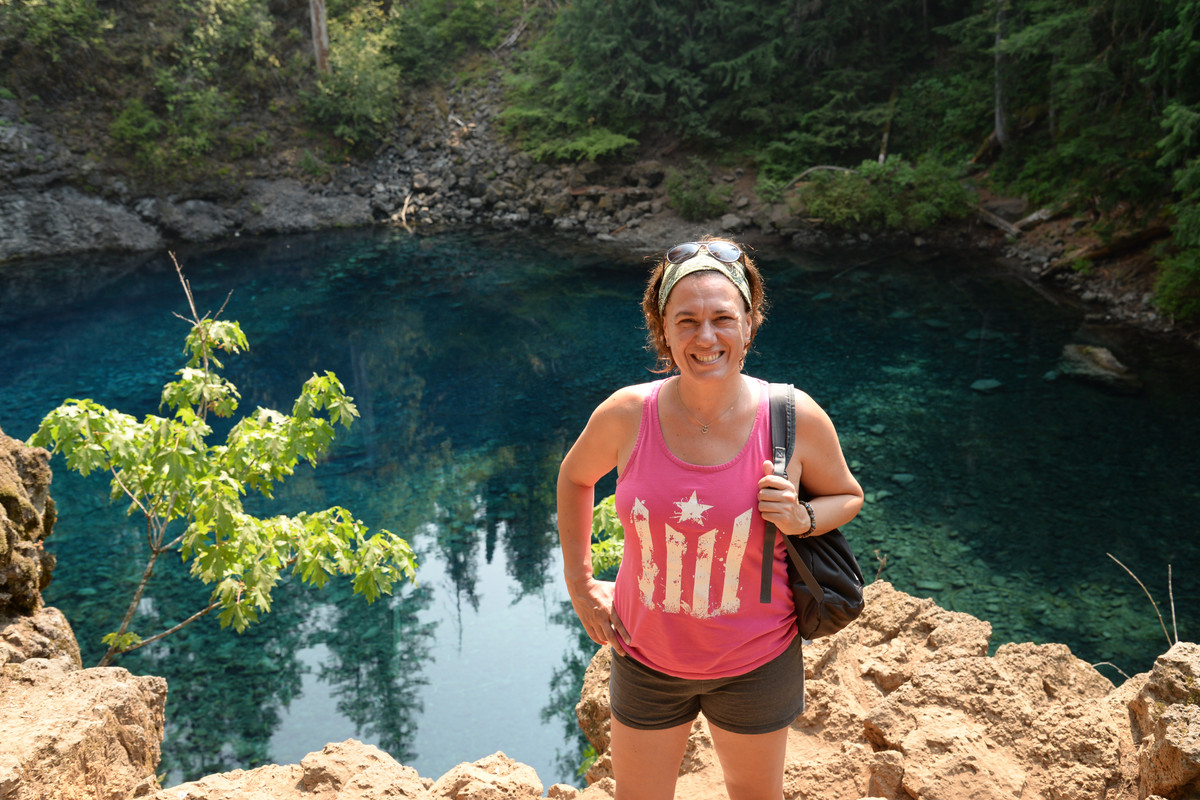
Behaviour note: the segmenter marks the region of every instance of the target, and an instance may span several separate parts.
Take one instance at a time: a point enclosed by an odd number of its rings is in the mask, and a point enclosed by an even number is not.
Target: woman
[[[672,247],[654,268],[642,301],[651,343],[667,379],[620,389],[599,405],[561,465],[558,483],[558,518],[566,581],[574,609],[591,639],[615,652],[610,683],[612,760],[618,800],[668,800],[672,795],[693,720],[704,711],[731,800],[781,800],[787,729],[803,709],[803,666],[781,539],[776,541],[772,603],[759,603],[762,525],[768,520],[788,535],[820,535],[851,520],[862,506],[863,492],[849,471],[830,417],[807,394],[796,392],[796,446],[785,478],[772,475],[767,384],[741,373],[745,357],[763,320],[764,298],[761,276],[751,260],[732,242],[711,238]],[[595,483],[614,468],[618,470],[616,504],[625,532],[625,553],[615,582],[597,581],[591,571],[590,540]],[[798,500],[799,480],[812,498],[807,507]]]

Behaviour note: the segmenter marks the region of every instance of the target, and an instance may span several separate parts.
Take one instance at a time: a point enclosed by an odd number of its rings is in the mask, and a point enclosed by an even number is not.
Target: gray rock
[[[251,233],[293,233],[339,227],[346,227],[370,224],[373,220],[368,198],[353,194],[342,194],[331,196],[316,196],[297,180],[252,181],[240,206],[246,213],[244,230]]]
[[[743,231],[746,226],[746,222],[740,215],[729,213],[721,217],[720,226],[723,231],[734,233],[739,233]]]
[[[1118,360],[1107,348],[1080,344],[1068,344],[1064,346],[1058,369],[1059,374],[1121,394],[1138,394],[1143,390],[1143,384],[1139,376]]]
[[[99,249],[125,251],[157,249],[163,246],[162,236],[157,229],[143,220],[131,210],[98,197],[86,195],[72,187],[59,187],[40,192],[22,191],[0,194],[0,261],[17,257],[76,253]]]
[[[154,224],[170,237],[189,242],[205,242],[233,235],[240,226],[241,215],[233,210],[205,200],[193,199],[179,203],[153,198],[148,198],[135,203],[135,208],[143,219]]]

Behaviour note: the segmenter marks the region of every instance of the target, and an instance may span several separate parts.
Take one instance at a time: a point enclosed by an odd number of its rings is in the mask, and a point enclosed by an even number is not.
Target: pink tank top
[[[687,464],[668,450],[659,422],[657,400],[664,381],[656,381],[644,402],[638,439],[616,486],[616,507],[625,531],[624,553],[616,581],[614,601],[617,614],[631,634],[626,650],[647,666],[664,673],[690,679],[727,677],[746,673],[783,653],[797,632],[781,540],[776,536],[771,603],[760,603],[763,521],[757,507],[758,482],[771,452],[768,394],[765,382],[760,381],[760,399],[754,426],[743,449],[728,463],[710,466]]]

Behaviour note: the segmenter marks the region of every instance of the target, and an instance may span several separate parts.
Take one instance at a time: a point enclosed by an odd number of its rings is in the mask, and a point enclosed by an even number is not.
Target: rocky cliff
[[[989,656],[990,624],[876,582],[867,587],[868,609],[854,625],[805,649],[808,710],[791,725],[785,787],[787,800],[842,800],[867,797],[894,800],[1139,800],[1152,797],[1181,800],[1200,797],[1200,645],[1179,642],[1157,660],[1153,670],[1116,686],[1061,645],[1004,644]],[[162,678],[133,676],[121,668],[81,669],[77,644],[63,615],[43,606],[40,595],[54,566],[41,547],[54,522],[47,453],[0,435],[0,800],[153,798],[157,800],[383,800],[518,800],[546,795],[564,800],[604,800],[615,792],[609,753],[607,687],[610,652],[601,648],[590,664],[576,712],[581,727],[600,755],[587,774],[588,788],[544,787],[533,770],[498,753],[456,768],[436,780],[421,776],[377,748],[352,741],[333,743],[295,764],[221,774],[162,790],[156,781],[167,687]],[[694,725],[676,796],[697,800],[726,796],[704,719]]]
[[[43,541],[54,530],[55,508],[49,493],[51,474],[47,451],[29,447],[0,433],[0,800],[45,800],[49,798],[102,798],[109,800],[143,795],[158,787],[155,775],[163,733],[166,683],[161,677],[135,677],[123,669],[82,669],[79,648],[69,624],[57,609],[44,607],[40,591],[50,582],[55,559],[44,551]]]
[[[629,165],[600,166],[591,164],[553,166],[536,163],[501,137],[492,123],[501,107],[496,79],[489,84],[456,87],[446,96],[415,103],[405,123],[373,157],[326,167],[314,175],[284,155],[263,161],[235,180],[172,186],[169,192],[131,186],[129,177],[113,172],[22,116],[16,101],[0,99],[0,261],[21,257],[68,254],[96,250],[145,251],[186,243],[215,241],[245,234],[291,233],[338,227],[384,224],[410,228],[457,226],[535,227],[638,242],[642,225],[654,226],[664,214],[672,223],[679,220],[666,210],[663,164],[652,159]],[[770,234],[796,235],[804,226],[785,209],[759,205],[744,174],[733,169],[719,178],[736,188],[732,209],[720,225],[737,232],[749,226]],[[656,247],[662,244],[653,234],[646,235]]]
[[[1005,644],[989,657],[990,624],[897,591],[885,582],[868,585],[866,613],[847,630],[805,648],[807,710],[791,727],[785,785],[786,798],[860,798],[972,800],[1101,800],[1200,797],[1200,645],[1180,643],[1158,659],[1153,670],[1117,687],[1061,644]],[[705,724],[696,723],[676,796],[703,800],[723,797]],[[607,753],[607,652],[600,653],[590,665],[577,712],[581,725],[598,752]],[[595,786],[610,779],[611,763],[603,756],[587,775]]]

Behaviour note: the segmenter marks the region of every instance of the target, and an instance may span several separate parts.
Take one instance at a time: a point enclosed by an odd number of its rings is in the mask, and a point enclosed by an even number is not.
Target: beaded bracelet
[[[800,535],[803,537],[811,536],[814,532],[816,527],[815,513],[810,503],[800,498],[799,503],[804,507],[808,514],[810,521],[810,528],[804,533]]]

